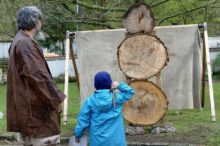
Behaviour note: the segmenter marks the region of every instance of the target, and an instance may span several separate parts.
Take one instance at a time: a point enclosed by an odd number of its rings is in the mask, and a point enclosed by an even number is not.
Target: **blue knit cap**
[[[109,73],[104,71],[100,71],[102,72],[98,72],[95,76],[94,81],[94,85],[96,89],[96,90],[105,89],[111,89],[112,80]]]

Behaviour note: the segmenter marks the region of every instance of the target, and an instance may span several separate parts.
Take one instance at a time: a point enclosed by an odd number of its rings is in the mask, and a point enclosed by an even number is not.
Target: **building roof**
[[[50,53],[46,52],[48,53],[44,53],[44,57],[47,58],[55,58],[59,57],[59,55],[55,53]]]

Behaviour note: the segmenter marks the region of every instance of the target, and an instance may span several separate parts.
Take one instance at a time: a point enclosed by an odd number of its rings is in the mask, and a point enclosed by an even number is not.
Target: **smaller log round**
[[[149,33],[153,30],[156,24],[155,23],[154,15],[153,14],[150,6],[145,3],[138,3],[133,5],[132,5],[128,10],[123,17],[122,22],[123,25],[127,30],[130,34],[142,32]]]
[[[147,79],[155,75],[165,66],[167,61],[168,61],[168,55],[167,50],[160,39],[155,36],[153,36],[145,34],[135,34],[135,35],[128,37],[119,45],[118,50],[118,61],[120,69],[122,70],[125,75],[131,78],[136,79]]]
[[[168,107],[168,102],[166,96],[160,88],[156,85],[150,82],[144,81],[133,81],[135,82],[131,82],[130,86],[134,88],[136,92],[133,98],[124,104],[123,109],[123,113],[125,120],[134,125],[139,125],[141,126],[146,125],[150,125],[154,124],[164,117]]]

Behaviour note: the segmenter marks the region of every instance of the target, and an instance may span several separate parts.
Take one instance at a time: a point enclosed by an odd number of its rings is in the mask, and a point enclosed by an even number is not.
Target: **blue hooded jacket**
[[[74,135],[78,138],[80,138],[83,134],[83,130],[84,132],[85,128],[89,128],[89,137],[90,135],[89,142],[90,146],[126,146],[126,141],[123,123],[123,120],[122,105],[133,96],[134,92],[135,92],[133,88],[124,83],[120,82],[119,86],[116,88],[120,91],[115,93],[114,93],[110,90],[106,89],[102,90],[96,90],[92,95],[87,98],[82,107],[78,116],[78,123],[74,131]],[[115,102],[115,107],[114,104],[114,100]]]

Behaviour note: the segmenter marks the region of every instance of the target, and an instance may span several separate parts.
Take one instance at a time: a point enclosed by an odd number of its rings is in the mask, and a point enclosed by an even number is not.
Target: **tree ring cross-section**
[[[147,33],[151,33],[155,27],[156,24],[155,23],[154,15],[153,14],[150,6],[145,3],[139,3],[132,5],[128,10],[123,17],[122,22],[123,25],[130,34],[132,34],[142,32]]]
[[[160,71],[166,64],[168,60],[168,55],[167,50],[161,40],[155,36],[144,34],[137,34],[126,38],[125,39],[119,46],[118,49],[118,61],[120,69],[122,70],[125,75],[131,78],[136,79],[147,79],[155,75],[160,72]]]
[[[158,86],[151,82],[145,81],[135,81],[131,82],[130,86],[134,88],[136,92],[133,98],[124,104],[123,109],[123,113],[125,120],[134,125],[138,125],[142,126],[145,125],[150,125],[154,124],[164,117],[168,107],[168,102],[166,96],[163,92]]]

